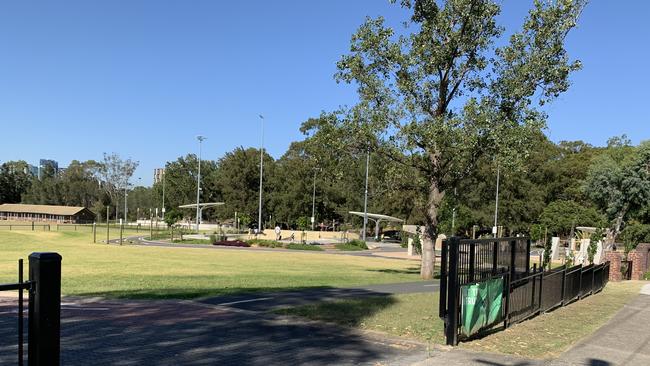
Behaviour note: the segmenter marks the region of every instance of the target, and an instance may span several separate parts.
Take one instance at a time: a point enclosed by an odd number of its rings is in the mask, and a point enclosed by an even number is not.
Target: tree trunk
[[[424,237],[422,241],[422,251],[421,272],[420,274],[422,279],[433,279],[434,275],[435,259],[435,243],[437,236],[437,228],[438,224],[437,215],[440,204],[444,196],[444,192],[440,192],[439,187],[436,181],[432,179],[430,187],[426,216],[427,224]]]

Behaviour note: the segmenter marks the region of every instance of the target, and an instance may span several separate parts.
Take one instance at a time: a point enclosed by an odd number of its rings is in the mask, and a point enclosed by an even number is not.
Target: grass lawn
[[[548,358],[557,356],[579,340],[587,336],[604,324],[626,303],[638,294],[642,282],[627,281],[620,283],[609,283],[603,292],[545,314],[476,340],[461,343],[460,347],[474,350],[509,354],[532,358]],[[435,344],[444,344],[443,323],[438,317],[438,293],[411,294],[324,303],[280,310],[284,314],[301,316],[363,329],[383,332]]]
[[[121,246],[92,243],[92,233],[68,231],[63,232],[15,231],[1,230],[0,235],[0,283],[14,282],[17,278],[17,259],[22,258],[26,260],[29,254],[36,251],[55,251],[63,256],[62,291],[64,295],[93,295],[111,297],[140,298],[192,298],[249,291],[269,291],[293,288],[316,287],[337,287],[418,280],[412,262],[387,259],[304,252],[279,252],[234,250],[230,249],[197,248],[148,247],[127,245]],[[111,229],[112,239],[120,235]],[[98,233],[98,240],[105,238]]]

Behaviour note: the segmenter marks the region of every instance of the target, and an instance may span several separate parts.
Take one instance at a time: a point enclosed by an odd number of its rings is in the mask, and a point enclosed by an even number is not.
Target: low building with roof
[[[64,223],[92,223],[95,219],[96,215],[91,211],[84,207],[67,206],[45,205],[19,204],[0,204],[0,220],[15,221],[42,221]]]

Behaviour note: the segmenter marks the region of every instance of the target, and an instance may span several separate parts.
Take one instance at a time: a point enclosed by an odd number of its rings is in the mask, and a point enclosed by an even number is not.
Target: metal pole
[[[498,213],[499,193],[500,173],[500,168],[497,164],[497,173],[496,192],[495,209],[494,224],[493,233],[495,238],[497,237],[498,233],[497,223],[498,219]]]
[[[166,171],[167,170],[163,169],[163,176],[162,195],[162,217],[163,221],[164,221],[166,209],[165,208],[165,181]]]
[[[206,139],[204,136],[199,135],[197,138],[199,142],[198,170],[197,183],[197,193],[196,198],[197,196],[196,218],[196,227],[197,233],[199,232],[200,218],[200,212],[199,207],[200,199],[200,195],[201,165],[201,153],[202,141]]]
[[[60,365],[60,331],[61,287],[61,256],[56,253],[37,253],[29,254],[29,280],[36,284],[33,289],[29,291],[28,336],[28,365],[41,365],[56,366]]]
[[[107,209],[106,220],[106,244],[108,244],[110,239],[109,236],[110,225],[109,220],[109,212],[110,206],[107,206],[106,209]]]
[[[368,192],[368,187],[369,165],[369,149],[367,152],[366,166],[365,179],[365,186],[364,207],[364,219],[363,223],[362,240],[366,242],[366,230],[368,218],[367,212]]]
[[[454,207],[452,211],[452,225],[451,234],[454,235],[455,235],[455,227],[456,209],[456,204],[455,199],[454,202]],[[456,198],[457,189],[455,187],[454,190],[454,199]]]
[[[263,157],[264,145],[263,147],[264,139],[264,117],[261,115],[259,115],[261,122],[261,134],[260,157],[260,174],[259,193],[259,197],[258,220],[258,234],[261,234],[262,226],[262,202],[263,180]]]
[[[127,222],[127,210],[128,212],[127,203],[127,199],[128,193],[127,195],[128,183],[128,176],[126,179],[124,191],[124,222]]]
[[[314,230],[315,218],[315,203],[316,183],[316,177],[317,171],[315,168],[314,173],[313,188],[312,207],[311,227],[312,232]]]

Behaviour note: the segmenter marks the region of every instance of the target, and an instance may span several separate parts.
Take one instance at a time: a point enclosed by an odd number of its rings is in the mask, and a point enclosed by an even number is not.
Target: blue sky
[[[266,116],[266,146],[272,155],[279,158],[291,142],[302,138],[298,128],[305,119],[355,101],[354,88],[334,83],[335,62],[348,50],[350,36],[367,16],[385,16],[389,25],[398,26],[406,13],[386,0],[274,1],[190,1],[138,0],[108,1],[59,1],[54,2],[4,1],[0,6],[0,161],[23,159],[33,163],[44,157],[57,160],[64,166],[71,160],[101,159],[103,152],[112,152],[141,161],[135,176],[150,185],[153,169],[188,152],[197,152],[196,134],[207,135],[202,156],[214,159],[238,146],[258,146],[260,138],[260,113]],[[593,0],[585,11],[578,27],[570,34],[566,45],[571,55],[583,61],[583,70],[573,75],[573,88],[548,107],[549,121],[548,135],[555,141],[581,139],[600,146],[611,136],[627,133],[634,143],[650,138],[649,48],[650,28],[650,2]],[[531,1],[504,0],[500,23],[511,30],[520,25]]]

